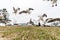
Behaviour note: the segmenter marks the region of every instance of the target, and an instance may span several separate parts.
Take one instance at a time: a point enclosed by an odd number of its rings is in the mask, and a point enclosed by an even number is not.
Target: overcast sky
[[[49,1],[50,2],[39,0],[0,0],[0,9],[5,8],[7,9],[10,15],[10,20],[11,18],[14,22],[14,20],[18,22],[23,23],[29,21],[30,18],[35,19],[35,20],[38,19],[38,16],[44,14],[44,13],[48,15],[48,18],[52,17],[50,18],[54,17],[52,18],[60,17],[60,0],[58,0],[58,6],[56,7],[51,7],[51,2]],[[13,5],[15,8],[19,8],[18,7],[22,10],[29,9],[27,8],[31,8],[36,9],[30,13],[32,14],[20,14],[14,15],[13,13],[13,9],[12,11],[13,7],[12,9]]]

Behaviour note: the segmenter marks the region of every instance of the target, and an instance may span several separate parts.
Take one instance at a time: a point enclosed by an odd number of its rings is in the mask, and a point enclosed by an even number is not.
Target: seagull
[[[29,8],[26,10],[22,10],[24,11],[19,12],[19,14],[25,13],[28,14],[26,13],[30,14],[31,13],[30,10],[35,10],[33,8]]]

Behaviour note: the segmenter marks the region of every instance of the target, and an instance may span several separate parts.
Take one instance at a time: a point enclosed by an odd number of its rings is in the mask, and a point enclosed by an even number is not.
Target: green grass
[[[4,31],[2,32],[0,32],[1,33],[3,34],[2,37],[6,37],[7,39],[10,38],[10,40],[60,40],[60,27],[37,27],[31,26],[27,27],[15,26],[7,27],[9,26],[5,27],[0,27],[0,31]]]

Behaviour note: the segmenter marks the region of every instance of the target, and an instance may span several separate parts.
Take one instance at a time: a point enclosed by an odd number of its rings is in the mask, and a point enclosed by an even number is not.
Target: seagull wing
[[[14,13],[17,13],[17,9],[14,8],[16,7],[13,7]]]
[[[13,7],[14,12],[15,11],[15,7]]]
[[[29,10],[35,10],[33,8],[29,8]]]
[[[20,12],[19,13],[19,14],[26,13],[28,12],[24,10]]]

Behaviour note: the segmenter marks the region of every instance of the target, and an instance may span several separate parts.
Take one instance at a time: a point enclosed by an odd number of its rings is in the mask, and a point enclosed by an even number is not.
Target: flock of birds
[[[43,14],[43,15],[37,17],[39,17],[38,22],[39,20],[38,25],[40,26],[47,26],[44,24],[48,23],[50,23],[54,22],[55,23],[55,21],[60,21],[60,18],[48,18],[47,17],[47,14]],[[0,19],[0,21],[6,24],[12,21],[7,18],[6,17],[7,13],[6,15],[5,11],[6,9],[2,9],[5,10],[3,11],[5,14],[4,15],[5,19],[3,20]],[[18,13],[20,14],[24,13],[27,14],[27,13],[30,14],[31,13],[30,10],[35,10],[32,8],[28,8],[27,10],[23,10]],[[20,8],[15,9],[13,6],[14,15],[15,13],[16,15],[19,9],[20,11]],[[35,25],[33,21],[32,20],[31,18],[29,22],[26,23],[28,24],[31,23],[29,24]],[[41,22],[42,20],[43,24],[44,25],[41,25],[40,21]],[[44,21],[44,17],[46,17],[48,19],[45,19]],[[6,12],[7,12],[8,11],[6,11]],[[55,25],[55,26],[56,26],[57,25]]]
[[[60,18],[47,18],[47,14],[42,14],[44,15],[37,16],[40,18],[36,21],[38,21],[38,25],[41,26],[47,26],[44,24],[49,23],[50,23],[54,22],[55,27],[57,23],[55,22],[57,21],[59,21],[60,23]],[[20,11],[20,8],[17,8],[17,10],[14,6],[13,9],[13,11],[16,16],[17,13],[21,14],[25,13],[26,14],[30,14],[32,9],[32,11],[35,9],[31,8],[26,9],[28,10],[23,10],[18,12],[19,9]],[[4,12],[7,12],[6,9],[3,9],[3,17],[4,15],[5,19],[0,19],[0,22],[5,23],[7,25],[9,25],[7,24],[13,20],[9,20],[9,18],[7,18],[7,15],[9,15]],[[28,24],[31,23],[29,24],[35,25],[33,21],[32,20],[31,18],[29,22],[26,23]],[[41,25],[40,21],[41,22],[42,20],[43,24]],[[44,19],[45,16],[46,19]],[[60,24],[59,22],[58,24]]]
[[[44,27],[46,23],[50,23],[54,22],[55,23],[55,21],[60,21],[60,18],[48,18],[47,17],[47,14],[43,14],[42,16],[38,16],[39,18],[39,22],[40,20],[45,22],[43,24]],[[32,13],[29,11],[33,10],[31,11],[35,10],[32,8],[28,8],[28,9],[20,11],[19,14],[23,14],[23,13],[28,14]],[[57,0],[42,0],[45,1],[51,1],[52,3],[52,7],[57,6]],[[20,8],[17,8],[17,10],[14,6],[13,8],[14,14],[17,14],[18,10],[20,10]],[[31,18],[30,20],[27,24],[29,23],[33,25],[34,25],[34,23]],[[38,22],[38,25],[41,26],[40,24],[42,23]],[[44,21],[44,18],[45,16],[47,19]],[[55,26],[56,26],[57,25],[55,25]]]

